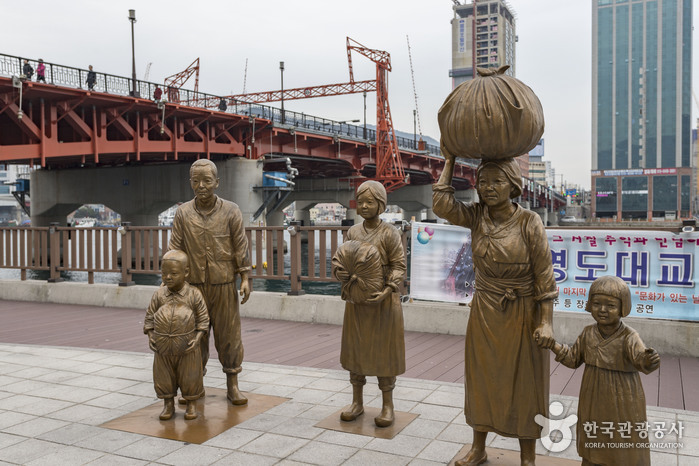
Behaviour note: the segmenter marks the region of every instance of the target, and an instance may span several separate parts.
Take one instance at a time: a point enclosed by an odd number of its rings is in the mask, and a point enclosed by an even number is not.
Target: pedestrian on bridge
[[[87,74],[86,84],[87,84],[90,91],[94,90],[94,88],[96,81],[96,72],[93,71],[93,66],[89,64],[89,70]]]
[[[163,91],[162,90],[159,86],[156,86],[153,95],[155,101],[158,102],[161,100]]]
[[[200,159],[193,163],[190,169],[190,182],[195,198],[181,205],[175,213],[169,249],[183,250],[189,258],[190,270],[189,282],[202,292],[208,309],[215,345],[223,371],[227,377],[227,398],[234,405],[245,405],[248,399],[239,391],[237,375],[241,372],[244,352],[242,343],[236,275],[240,275],[241,280],[240,291],[242,298],[241,305],[248,301],[250,293],[248,275],[251,268],[247,253],[248,244],[244,229],[242,213],[236,204],[222,199],[215,195],[219,182],[216,165],[208,159]],[[209,329],[201,340],[201,349],[204,373],[209,355]]]
[[[40,58],[38,62],[38,65],[36,70],[37,76],[37,82],[42,82],[46,83],[45,76],[45,66],[43,61],[44,60]]]
[[[27,80],[31,80],[34,72],[34,68],[29,63],[28,59],[24,59],[23,70],[23,74],[26,78]]]

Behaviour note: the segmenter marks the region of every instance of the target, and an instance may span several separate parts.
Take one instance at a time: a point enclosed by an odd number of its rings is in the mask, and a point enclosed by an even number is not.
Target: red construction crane
[[[188,80],[193,74],[195,75],[194,94],[198,95],[199,63],[199,58],[197,58],[184,70],[169,77],[165,78],[164,82],[169,102],[178,103],[180,102],[179,94],[179,90]]]
[[[377,107],[376,173],[374,178],[382,183],[389,192],[407,184],[391,116],[388,98],[388,78],[387,73],[391,70],[390,53],[368,48],[348,37],[347,38],[347,52],[350,82],[343,83],[273,91],[232,95],[222,97],[232,104],[237,102],[252,103],[264,103],[285,100],[284,101],[309,98],[350,94],[377,91],[376,103]],[[353,72],[352,59],[352,50],[376,63],[376,80],[355,81]],[[182,103],[210,108],[218,108],[221,97],[193,99]]]

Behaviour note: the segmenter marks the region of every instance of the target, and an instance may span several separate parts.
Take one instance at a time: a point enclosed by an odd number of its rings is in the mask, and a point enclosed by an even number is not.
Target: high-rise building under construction
[[[515,76],[515,43],[517,39],[515,31],[515,12],[505,0],[476,0],[462,5],[458,0],[454,0],[454,16],[452,20],[452,68],[449,73],[454,87],[473,78],[476,68],[497,68],[503,65],[510,65],[507,75]]]

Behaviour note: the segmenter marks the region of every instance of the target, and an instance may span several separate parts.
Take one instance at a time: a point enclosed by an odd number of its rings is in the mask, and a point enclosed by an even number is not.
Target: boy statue
[[[234,405],[244,405],[248,401],[239,390],[237,374],[242,371],[243,350],[237,290],[235,286],[236,274],[241,276],[240,291],[243,305],[248,300],[250,293],[248,274],[251,269],[248,256],[248,244],[244,229],[242,214],[238,206],[215,195],[219,182],[216,165],[208,159],[199,159],[193,163],[190,169],[190,182],[195,198],[181,205],[177,210],[174,218],[169,248],[182,250],[186,253],[192,266],[189,282],[202,292],[208,310],[216,348],[223,371],[227,376],[227,398]],[[202,362],[205,372],[209,354],[209,329],[201,339]]]
[[[155,390],[158,397],[164,400],[164,408],[159,417],[162,421],[171,419],[174,413],[174,398],[179,388],[187,405],[184,419],[191,420],[197,417],[195,402],[204,392],[200,341],[209,328],[209,318],[204,300],[199,290],[191,286],[185,281],[189,274],[188,259],[186,254],[177,250],[172,250],[163,255],[162,270],[162,279],[165,286],[159,288],[154,294],[148,307],[144,323],[144,332],[148,335],[150,348],[155,352],[153,367],[153,375]]]

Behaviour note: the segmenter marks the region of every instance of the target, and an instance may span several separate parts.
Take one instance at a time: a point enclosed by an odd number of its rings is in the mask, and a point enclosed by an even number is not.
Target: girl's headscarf
[[[503,171],[512,187],[510,195],[511,199],[521,196],[522,192],[522,174],[518,162],[513,158],[487,161],[482,161],[477,168],[476,184],[477,184],[482,170],[487,166],[492,165]]]
[[[378,182],[373,180],[369,180],[361,184],[357,190],[356,195],[358,197],[363,193],[368,191],[376,200],[379,205],[379,209],[378,213],[380,214],[384,212],[386,208],[387,200],[387,194],[385,189],[383,185]]]

